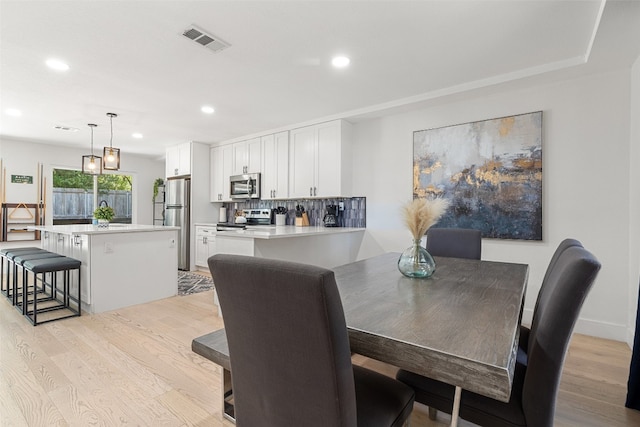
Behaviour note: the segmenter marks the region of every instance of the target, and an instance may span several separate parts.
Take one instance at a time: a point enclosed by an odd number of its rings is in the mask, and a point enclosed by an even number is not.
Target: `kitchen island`
[[[232,230],[216,231],[216,224],[196,224],[196,266],[207,270],[207,258],[217,253],[234,254],[286,260],[330,268],[356,261],[365,230],[365,228],[325,227],[308,226],[304,227],[292,226],[248,226],[243,230]]]
[[[107,227],[99,227],[95,225],[74,225],[34,226],[29,229],[41,231],[42,249],[81,260],[82,310],[91,313],[97,313],[156,300],[177,295],[177,253],[178,227],[174,227],[128,224],[111,224]]]

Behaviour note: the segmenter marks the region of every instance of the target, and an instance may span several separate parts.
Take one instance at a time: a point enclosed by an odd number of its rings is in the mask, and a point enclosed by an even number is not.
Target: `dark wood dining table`
[[[467,390],[506,402],[510,396],[516,359],[520,324],[528,276],[528,266],[524,264],[436,257],[436,271],[429,279],[406,278],[397,270],[398,253],[387,253],[382,255],[333,268],[344,308],[352,352],[357,353],[456,386],[452,425],[457,425],[461,389]]]
[[[528,276],[528,266],[524,264],[436,257],[436,272],[428,279],[405,278],[397,269],[398,253],[387,253],[378,256],[333,268],[343,305],[352,352],[359,354],[456,386],[451,426],[457,425],[461,390],[464,389],[507,402],[510,396],[515,365],[521,317]],[[224,331],[219,330],[195,339],[192,344],[193,351],[224,367],[223,389],[227,395],[224,409],[227,413],[230,389],[230,366]]]

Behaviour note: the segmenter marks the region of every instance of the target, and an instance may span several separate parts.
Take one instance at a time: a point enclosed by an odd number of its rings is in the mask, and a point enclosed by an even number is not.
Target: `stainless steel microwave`
[[[260,193],[261,181],[260,173],[252,173],[248,174],[230,176],[230,195],[231,199],[260,199]]]

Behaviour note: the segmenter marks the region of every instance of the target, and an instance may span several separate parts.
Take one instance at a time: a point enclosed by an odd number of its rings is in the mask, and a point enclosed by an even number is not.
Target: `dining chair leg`
[[[436,409],[432,407],[428,407],[428,416],[430,420],[435,421],[437,417],[437,409]]]

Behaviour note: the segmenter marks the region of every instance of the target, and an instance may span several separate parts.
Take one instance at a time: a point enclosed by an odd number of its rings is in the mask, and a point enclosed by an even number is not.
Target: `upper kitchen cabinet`
[[[325,197],[349,197],[351,190],[351,178],[350,171],[346,169],[350,163],[351,145],[351,125],[342,119],[292,130],[290,134],[289,153],[289,198]]]
[[[262,153],[261,152],[261,138],[255,138],[248,140],[232,144],[233,150],[233,166],[232,175],[240,175],[250,173],[256,173],[261,172]]]
[[[230,187],[229,178],[232,174],[233,163],[233,146],[228,145],[224,146],[219,146],[211,148],[210,155],[211,156],[210,163],[211,167],[210,174],[210,200],[213,202],[222,202],[230,200]]]
[[[183,143],[166,149],[166,158],[165,162],[166,172],[166,177],[168,178],[176,176],[189,175],[191,174],[191,143]]]
[[[266,200],[289,198],[288,184],[289,186],[289,132],[285,131],[273,135],[269,135],[261,138],[262,144],[262,157],[263,161],[262,168],[262,180],[261,199]]]

